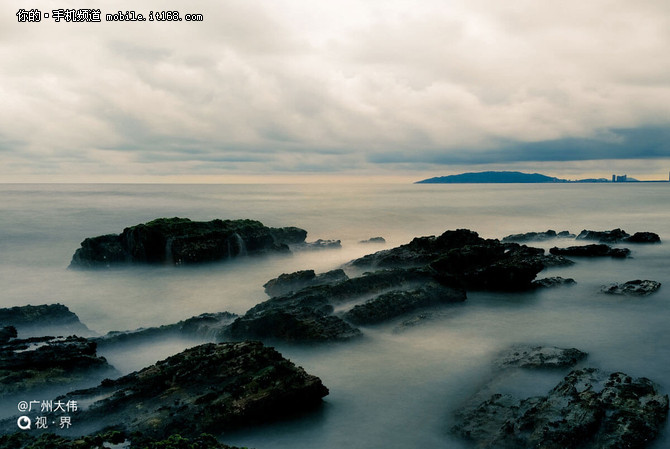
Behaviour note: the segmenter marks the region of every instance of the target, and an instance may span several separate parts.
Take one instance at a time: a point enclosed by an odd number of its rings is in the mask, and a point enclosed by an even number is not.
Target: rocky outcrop
[[[554,277],[550,277],[546,278],[538,279],[532,282],[532,286],[539,288],[548,288],[567,285],[572,285],[576,283],[575,279],[570,278]]]
[[[393,290],[409,290],[434,279],[431,271],[423,269],[397,269],[380,271],[335,283],[308,287],[296,292],[272,298],[253,307],[220,333],[219,338],[225,340],[261,339],[265,341],[280,340],[295,342],[315,342],[348,340],[361,335],[360,331],[333,313],[335,306],[353,302],[357,300]]]
[[[385,244],[386,240],[382,237],[371,237],[370,239],[364,240],[359,241],[359,243],[364,244]]]
[[[84,400],[88,398],[105,397],[79,413],[76,420],[84,426],[116,426],[128,432],[139,432],[152,438],[164,438],[173,433],[195,438],[204,432],[219,434],[227,430],[266,422],[304,412],[320,404],[322,398],[328,394],[328,390],[317,377],[310,375],[283,357],[277,351],[258,342],[249,341],[237,343],[205,344],[188,349],[142,370],[114,380],[106,380],[98,387],[68,394],[68,399]]]
[[[557,232],[553,230],[548,230],[544,232],[530,232],[519,234],[515,234],[509,235],[505,237],[500,241],[503,243],[518,242],[544,241],[557,238],[575,238],[575,235],[570,233],[569,231],[565,231]]]
[[[572,246],[565,248],[552,247],[549,252],[554,255],[585,257],[602,257],[625,258],[630,255],[630,250],[627,248],[614,248],[605,244],[588,244],[590,245],[578,246]]]
[[[656,234],[652,232],[637,232],[632,236],[620,228],[609,231],[602,231],[582,230],[576,238],[578,239],[591,240],[596,240],[602,243],[618,243],[622,242],[637,243],[660,243],[660,237]]]
[[[389,320],[423,308],[432,307],[440,305],[465,301],[466,297],[465,291],[442,286],[436,283],[432,282],[413,290],[401,291],[396,290],[380,295],[361,304],[355,306],[343,315],[344,319],[356,325],[363,325],[374,324]]]
[[[160,337],[161,338],[175,336],[187,338],[200,338],[213,340],[217,334],[235,319],[238,315],[227,312],[221,312],[217,313],[206,313],[172,324],[165,325],[157,327],[145,328],[129,331],[116,331],[110,332],[102,337],[92,339],[100,347],[117,344],[122,344]]]
[[[558,255],[545,255],[543,249],[529,247],[515,243],[502,244],[497,240],[483,239],[475,232],[465,229],[447,231],[438,237],[422,237],[413,239],[410,243],[362,257],[351,262],[352,267],[405,267],[428,266],[434,271],[436,279],[444,285],[466,289],[511,291],[528,289],[539,271],[550,266],[567,265],[573,262]]]
[[[1,328],[0,329],[0,344],[4,344],[8,342],[13,338],[16,338],[18,335],[16,328],[13,326],[5,326]]]
[[[98,357],[96,353],[96,343],[80,337],[71,336],[66,338],[42,337],[10,340],[0,345],[0,395],[3,396],[14,393],[26,393],[41,388],[57,385],[63,385],[76,383],[86,379],[95,372],[101,376],[113,369],[103,357]]]
[[[655,385],[646,378],[634,379],[622,373],[613,373],[608,376],[592,367],[573,371],[545,396],[519,399],[507,394],[495,394],[485,401],[462,410],[457,414],[458,423],[452,430],[465,438],[471,440],[480,448],[505,448],[524,449],[529,448],[564,449],[580,448],[587,449],[645,448],[655,439],[667,418],[669,397],[659,394]]]
[[[655,233],[651,232],[636,232],[631,236],[624,240],[627,242],[634,243],[660,243],[661,241],[659,235]]]
[[[75,253],[70,264],[71,268],[85,268],[106,267],[122,263],[189,264],[223,260],[240,256],[276,252],[289,252],[287,244],[298,244],[303,242],[307,232],[298,228],[270,228],[257,221],[251,220],[222,220],[218,219],[207,222],[194,222],[188,218],[162,218],[127,228],[119,235],[107,235],[85,239]]]
[[[11,326],[15,327],[21,337],[52,335],[70,335],[74,334],[85,335],[89,335],[93,334],[84,324],[80,322],[79,318],[64,305],[60,304],[50,304],[34,306],[30,305],[7,308],[0,309],[0,326]]]
[[[305,242],[291,246],[291,249],[298,250],[312,250],[335,249],[341,249],[341,240],[322,239],[318,239],[313,242]]]
[[[109,431],[100,434],[70,438],[51,433],[39,435],[28,432],[16,432],[12,434],[0,435],[0,449],[40,449],[44,448],[53,449],[98,449],[112,447],[119,448],[168,449],[241,449],[221,443],[211,434],[204,434],[189,439],[178,434],[173,434],[166,438],[157,439],[148,437],[137,433],[131,435],[125,432],[115,431]]]
[[[271,297],[284,295],[311,286],[333,283],[349,279],[342,269],[338,269],[317,275],[313,270],[303,270],[287,274],[282,274],[276,278],[270,280],[263,285],[266,293]]]
[[[621,284],[615,283],[602,287],[601,292],[614,295],[647,296],[655,292],[660,288],[661,283],[653,280],[638,280],[640,279],[626,282]]]
[[[571,367],[587,357],[588,354],[575,348],[561,348],[549,346],[516,345],[502,352],[493,364],[502,368],[514,367],[532,369],[550,369]]]

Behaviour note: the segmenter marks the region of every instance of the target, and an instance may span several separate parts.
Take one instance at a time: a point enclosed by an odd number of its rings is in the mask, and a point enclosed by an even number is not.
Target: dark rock
[[[637,279],[620,284],[615,283],[608,286],[604,286],[601,288],[601,292],[609,294],[618,295],[647,296],[657,291],[660,287],[662,283],[651,280],[641,280]]]
[[[303,243],[307,236],[307,231],[300,228],[294,227],[284,227],[282,228],[269,228],[270,233],[274,239],[277,244],[291,245]]]
[[[655,233],[651,232],[636,232],[631,236],[625,239],[626,242],[635,243],[660,243],[661,241],[659,235]]]
[[[374,324],[404,315],[421,308],[432,307],[443,304],[465,301],[466,297],[465,291],[444,287],[436,283],[428,283],[414,290],[402,291],[393,291],[383,294],[354,307],[343,315],[344,319],[358,325]]]
[[[294,291],[297,291],[309,286],[319,285],[337,282],[349,279],[342,269],[338,269],[317,275],[313,270],[303,270],[288,274],[282,274],[278,277],[270,280],[263,285],[266,292],[270,297],[284,295]]]
[[[622,229],[618,228],[610,231],[602,231],[582,230],[576,238],[579,240],[583,239],[586,240],[596,240],[602,243],[616,243],[624,241],[627,238],[631,236]]]
[[[566,285],[571,285],[576,283],[574,279],[570,278],[554,277],[550,277],[546,278],[538,279],[532,282],[532,285],[539,288],[547,288]]]
[[[486,401],[473,407],[467,407],[458,413],[459,423],[452,429],[458,434],[475,442],[477,447],[528,449],[532,448],[563,449],[580,448],[589,449],[646,448],[656,437],[667,419],[668,407],[668,397],[659,394],[653,383],[645,378],[634,379],[622,373],[614,373],[607,376],[594,368],[573,371],[545,396],[528,398],[521,400],[509,395],[496,394]]]
[[[547,346],[518,345],[504,351],[495,362],[495,365],[505,368],[510,367],[528,368],[535,369],[572,367],[587,356],[587,353],[574,348],[562,348]]]
[[[558,233],[553,230],[548,230],[544,232],[530,232],[519,234],[515,234],[509,235],[505,237],[501,240],[502,243],[517,242],[544,241],[556,238],[573,238],[576,236],[574,234],[570,234],[569,231],[562,231]]]
[[[102,384],[98,387],[68,394],[68,398],[81,400],[104,396],[87,410],[78,412],[77,421],[85,426],[117,426],[128,432],[139,432],[152,438],[165,438],[173,432],[191,438],[206,432],[217,434],[231,429],[267,422],[306,411],[320,404],[322,398],[328,394],[328,390],[317,377],[308,374],[273,349],[256,342],[205,344],[188,349],[142,370]]]
[[[77,437],[66,437],[52,433],[38,435],[34,433],[22,432],[16,432],[12,434],[0,435],[0,449],[97,449],[110,447],[151,449],[241,449],[221,443],[211,434],[204,434],[191,438],[186,438],[178,434],[173,434],[164,439],[153,439],[138,433],[129,434],[117,431],[110,431],[100,434]]]
[[[333,249],[337,249],[341,248],[341,240],[330,240],[318,239],[313,242],[305,242],[292,246],[292,249],[297,250],[312,250]]]
[[[479,237],[477,233],[464,229],[454,231],[447,231],[438,237],[426,237],[416,238],[409,243],[392,249],[378,252],[350,262],[354,266],[381,266],[412,267],[429,265],[436,273],[435,278],[444,285],[469,289],[482,289],[511,291],[531,288],[531,282],[539,271],[548,266],[570,263],[567,259],[544,255],[544,249],[532,248],[514,243],[501,244],[498,240],[486,240]]]
[[[496,241],[488,241],[484,244],[478,245],[469,245],[448,251],[429,266],[437,272],[436,279],[446,285],[454,286],[477,290],[495,290],[508,291],[523,290],[531,288],[531,283],[539,272],[544,269],[543,258],[544,250],[517,245],[515,246],[503,245]]]
[[[386,240],[382,237],[373,237],[366,240],[363,240],[359,241],[359,243],[364,244],[371,244],[369,243],[378,244],[385,244],[386,242]]]
[[[599,231],[583,230],[577,237],[577,239],[596,240],[602,243],[617,243],[621,242],[636,243],[659,243],[661,240],[657,233],[649,232],[637,232],[632,236],[621,229],[618,228],[610,231]]]
[[[413,267],[425,265],[440,257],[443,252],[468,245],[482,244],[487,241],[479,237],[477,233],[466,229],[459,229],[454,231],[447,231],[440,236],[420,237],[414,238],[410,243],[394,248],[377,252],[352,261],[351,265],[359,267]]]
[[[132,342],[159,337],[179,336],[189,338],[197,338],[214,339],[218,333],[235,319],[238,315],[227,312],[221,312],[217,313],[206,313],[172,324],[149,328],[145,328],[132,331],[119,332],[119,331],[110,332],[104,336],[92,340],[97,342],[100,347],[108,345]]]
[[[16,338],[18,334],[16,328],[13,326],[7,326],[0,328],[0,344],[4,344],[8,342],[13,338]]]
[[[306,231],[296,228],[269,228],[255,220],[213,220],[209,222],[195,222],[188,219],[176,218],[162,218],[127,228],[119,235],[108,235],[85,239],[74,255],[70,267],[82,268],[105,267],[121,263],[167,263],[176,265],[216,261],[246,255],[260,254],[270,252],[289,252],[287,243],[301,243],[306,235]]]
[[[102,374],[112,370],[105,358],[96,356],[96,343],[80,337],[71,336],[66,338],[42,337],[37,337],[26,339],[14,339],[0,345],[0,395],[4,396],[13,393],[23,393],[48,386],[76,383],[86,379],[95,371]]]
[[[554,255],[561,255],[583,257],[604,257],[625,258],[630,255],[630,250],[627,248],[613,248],[605,244],[588,244],[590,245],[578,246],[572,246],[565,248],[552,247],[549,252]]]
[[[296,292],[272,298],[253,307],[220,333],[219,338],[240,340],[247,339],[273,340],[277,339],[294,342],[310,342],[347,340],[361,335],[360,331],[333,314],[334,306],[394,289],[410,289],[432,280],[432,272],[420,269],[398,269],[374,272],[335,283],[308,287]]]
[[[30,305],[5,308],[0,309],[0,326],[13,326],[22,337],[31,336],[42,336],[51,334],[64,335],[70,335],[74,334],[85,335],[89,335],[93,334],[85,325],[80,322],[79,318],[64,305],[60,304],[50,304],[34,306]]]

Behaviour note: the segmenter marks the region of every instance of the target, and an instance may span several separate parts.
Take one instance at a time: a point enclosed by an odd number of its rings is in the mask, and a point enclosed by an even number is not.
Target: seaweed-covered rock
[[[575,279],[570,278],[554,277],[545,278],[534,280],[532,283],[533,286],[539,288],[549,288],[558,286],[571,285],[576,283]]]
[[[105,267],[121,263],[152,263],[187,264],[217,261],[240,256],[273,252],[288,252],[288,244],[303,243],[307,231],[296,228],[270,228],[257,221],[251,220],[222,220],[218,219],[207,222],[197,222],[184,218],[174,218],[160,218],[147,223],[126,228],[120,235],[107,235],[85,239],[73,256],[70,266],[80,268]]]
[[[634,379],[622,373],[605,374],[592,368],[573,371],[545,396],[533,397],[521,400],[510,395],[495,394],[482,403],[466,407],[458,413],[458,424],[452,429],[464,438],[474,441],[477,447],[490,448],[528,449],[532,448],[563,449],[581,448],[586,449],[645,448],[655,439],[667,419],[668,407],[668,396],[659,394],[654,384],[646,378]]]
[[[557,238],[575,238],[575,235],[570,233],[569,231],[562,231],[558,233],[553,230],[548,230],[544,232],[530,232],[518,234],[512,234],[505,237],[501,240],[502,243],[517,242],[544,241]]]
[[[0,308],[0,326],[11,326],[15,327],[21,337],[53,335],[70,335],[74,334],[83,335],[91,335],[93,334],[79,319],[77,315],[72,312],[64,305],[58,304],[16,306],[9,308]]]
[[[165,438],[174,432],[192,438],[204,432],[219,434],[223,431],[266,422],[306,411],[320,404],[322,398],[328,394],[328,390],[317,377],[310,375],[283,357],[277,351],[258,342],[247,341],[238,343],[205,344],[188,349],[144,369],[112,381],[108,379],[98,387],[68,394],[68,398],[81,400],[104,396],[87,410],[78,413],[78,421],[84,425],[117,426],[128,432],[139,432],[153,438]]]
[[[609,294],[618,295],[645,296],[649,295],[657,291],[660,287],[662,283],[651,280],[638,280],[640,279],[626,282],[622,284],[615,283],[601,287],[601,292]]]
[[[421,308],[432,307],[438,305],[465,301],[466,295],[464,290],[448,288],[435,283],[428,283],[414,290],[400,291],[394,290],[355,306],[343,315],[344,319],[358,325],[374,324],[398,317]]]
[[[199,338],[214,339],[217,334],[238,316],[228,312],[220,312],[218,313],[206,313],[172,324],[164,325],[157,327],[143,328],[132,331],[112,331],[102,337],[91,339],[98,343],[99,347],[116,344],[120,344],[139,341],[158,337],[165,338],[163,337],[177,336],[189,338]]]
[[[96,343],[80,337],[72,336],[65,338],[43,337],[35,337],[27,339],[14,339],[0,345],[0,397],[15,393],[25,393],[47,387],[72,384],[80,382],[95,374],[101,376],[113,370],[104,358],[96,355]]]
[[[605,244],[587,244],[589,245],[577,246],[572,246],[565,248],[552,247],[549,252],[554,255],[572,256],[581,257],[602,257],[625,258],[630,255],[630,250],[627,248],[614,248]]]
[[[266,292],[270,297],[284,295],[294,291],[302,290],[305,287],[332,283],[349,279],[342,269],[337,269],[316,275],[314,270],[303,270],[287,274],[282,274],[276,278],[270,280],[263,285]]]
[[[514,367],[536,369],[572,367],[580,361],[586,358],[588,354],[575,348],[561,348],[549,346],[516,345],[502,352],[495,362],[495,365],[503,368]]]

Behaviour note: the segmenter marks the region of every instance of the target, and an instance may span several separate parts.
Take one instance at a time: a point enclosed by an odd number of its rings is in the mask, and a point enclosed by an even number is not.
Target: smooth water
[[[670,240],[670,192],[668,184],[536,185],[12,185],[0,185],[0,305],[4,306],[61,302],[69,307],[92,330],[98,333],[172,323],[205,312],[227,311],[241,313],[267,298],[261,284],[280,274],[301,269],[329,270],[364,254],[405,243],[415,236],[440,234],[448,229],[470,228],[491,239],[528,231],[624,228],[628,232],[651,230]],[[668,245],[632,245],[633,259],[580,260],[572,267],[552,269],[542,274],[576,278],[578,285],[520,294],[470,293],[465,303],[443,309],[439,317],[398,333],[395,322],[363,329],[366,337],[356,342],[309,347],[281,345],[277,348],[287,357],[322,379],[330,391],[321,410],[302,418],[224,435],[225,443],[258,448],[351,448],[468,447],[449,433],[454,409],[492,378],[491,359],[496,352],[514,342],[576,347],[590,353],[585,365],[654,379],[666,392],[670,391],[670,282]],[[109,233],[159,217],[177,216],[200,220],[219,218],[254,218],[269,226],[299,226],[309,231],[308,239],[342,239],[342,250],[298,252],[291,256],[252,257],[198,267],[136,267],[103,271],[67,270],[71,256],[84,238]],[[174,339],[101,352],[122,374],[139,369],[197,342]],[[657,293],[645,298],[617,298],[597,293],[601,285],[638,278],[653,279],[665,284]],[[520,377],[500,387],[540,394],[561,379],[561,372]],[[377,235],[386,238],[387,245],[362,245],[357,242]],[[664,435],[654,447],[666,447],[670,442]],[[535,247],[573,244],[560,240]]]

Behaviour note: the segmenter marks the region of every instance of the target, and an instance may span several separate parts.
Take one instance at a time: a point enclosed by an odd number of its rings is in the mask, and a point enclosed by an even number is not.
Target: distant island
[[[659,181],[642,181],[623,175],[612,175],[612,179],[602,178],[591,178],[575,180],[570,180],[552,177],[537,173],[525,173],[514,171],[486,171],[484,172],[475,172],[431,178],[415,182],[415,184],[448,183],[600,183],[641,182],[668,182],[667,180]]]

